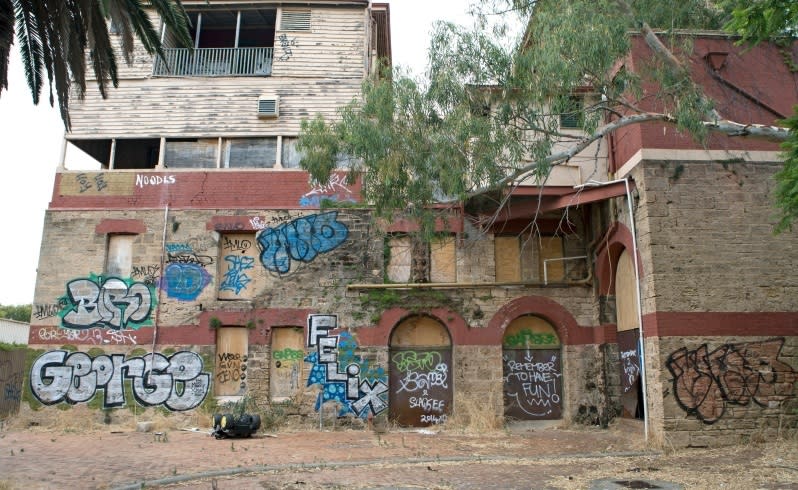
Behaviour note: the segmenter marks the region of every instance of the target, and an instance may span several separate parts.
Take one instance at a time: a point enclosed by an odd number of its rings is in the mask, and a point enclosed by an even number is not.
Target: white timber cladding
[[[320,114],[326,118],[337,118],[336,110],[360,95],[360,84],[366,74],[367,48],[367,23],[363,8],[321,8],[311,7],[310,31],[280,30],[278,24],[274,41],[274,62],[271,76],[211,77],[152,77],[153,60],[137,41],[133,66],[127,66],[120,56],[120,83],[118,88],[109,88],[107,98],[103,99],[93,83],[88,83],[85,100],[73,99],[70,106],[71,138],[162,137],[272,136],[298,134],[301,120]],[[263,93],[273,94],[280,99],[279,117],[273,119],[257,118],[258,99]]]
[[[81,138],[150,137],[274,136],[298,134],[302,119],[313,118],[319,113],[327,119],[336,119],[338,108],[348,103],[360,94],[361,79],[338,80],[308,79],[284,80],[271,77],[207,78],[164,78],[121,83],[118,89],[109,91],[108,98],[102,99],[97,92],[88,93],[85,99],[70,106],[72,126],[70,136]],[[258,99],[263,93],[273,93],[280,99],[279,118],[259,118],[257,113]]]

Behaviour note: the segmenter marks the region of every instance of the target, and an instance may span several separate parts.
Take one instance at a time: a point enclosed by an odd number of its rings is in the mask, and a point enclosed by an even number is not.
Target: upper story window
[[[156,57],[153,75],[159,76],[271,76],[277,9],[235,9],[214,7],[187,11],[191,24],[190,32],[194,43],[194,49],[177,48],[173,37],[167,32],[164,37],[165,58]]]
[[[399,283],[445,283],[456,282],[457,278],[456,269],[456,252],[454,235],[442,235],[433,239],[429,242],[420,240],[410,235],[402,234],[396,234],[388,237],[386,268],[388,281]]]

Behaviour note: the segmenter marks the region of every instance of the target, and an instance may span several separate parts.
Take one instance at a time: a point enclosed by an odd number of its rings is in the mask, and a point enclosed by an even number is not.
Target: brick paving
[[[82,433],[38,429],[30,430],[12,429],[0,433],[0,482],[12,488],[36,489],[65,488],[103,489],[186,475],[203,475],[213,471],[278,466],[284,474],[287,466],[312,465],[327,466],[366,463],[362,471],[369,472],[368,465],[377,463],[388,465],[398,461],[408,465],[419,460],[422,468],[430,462],[441,463],[484,459],[525,458],[595,452],[639,451],[643,449],[642,436],[619,430],[559,430],[555,429],[503,431],[475,434],[403,430],[381,434],[368,430],[282,432],[245,439],[213,439],[207,431],[193,432],[171,429],[164,436],[132,431],[93,431]]]
[[[694,448],[668,452],[646,450],[640,425],[620,423],[607,430],[592,428],[567,429],[522,427],[476,434],[446,431],[391,430],[384,434],[365,429],[344,429],[325,431],[282,432],[245,439],[215,439],[205,431],[170,430],[163,436],[132,431],[104,430],[76,431],[14,428],[0,431],[0,490],[33,489],[86,489],[161,488],[229,490],[362,488],[367,489],[401,489],[422,488],[445,489],[599,489],[592,486],[600,477],[634,482],[659,480],[681,483],[676,488],[798,490],[798,445],[794,440],[717,449]],[[638,486],[616,488],[652,488]]]

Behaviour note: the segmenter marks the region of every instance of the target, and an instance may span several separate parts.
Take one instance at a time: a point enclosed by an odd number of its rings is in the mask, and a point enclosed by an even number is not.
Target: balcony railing
[[[164,58],[156,57],[154,66],[153,75],[166,77],[173,76],[270,76],[272,68],[273,48],[269,47],[256,47],[254,48],[200,48],[196,49],[178,48],[164,49]]]

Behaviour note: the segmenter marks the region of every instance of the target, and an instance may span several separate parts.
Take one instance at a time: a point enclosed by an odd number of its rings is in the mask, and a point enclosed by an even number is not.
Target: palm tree
[[[118,86],[116,58],[108,25],[114,27],[121,40],[121,51],[127,63],[131,63],[135,37],[139,40],[149,54],[163,55],[159,34],[147,14],[146,9],[154,9],[181,45],[187,47],[191,45],[187,16],[179,0],[0,0],[0,95],[8,86],[8,68],[10,51],[16,34],[27,80],[34,104],[38,104],[42,87],[45,83],[50,87],[49,101],[52,106],[57,97],[62,120],[68,130],[70,124],[68,112],[70,91],[74,84],[77,96],[81,99],[85,95],[87,55],[101,94],[105,98],[108,82]]]

